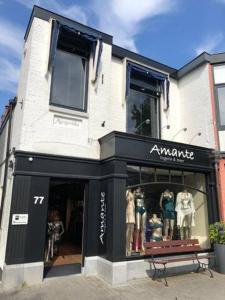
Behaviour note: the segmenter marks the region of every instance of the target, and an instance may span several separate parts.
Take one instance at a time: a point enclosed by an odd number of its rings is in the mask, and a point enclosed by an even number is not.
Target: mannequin
[[[161,241],[163,240],[162,235],[162,231],[163,225],[160,218],[157,217],[157,214],[153,214],[150,220],[149,221],[150,228],[152,232],[151,238],[151,242],[152,241],[156,242]]]
[[[127,203],[126,212],[126,251],[127,255],[130,255],[131,253],[133,241],[133,237],[135,220],[135,210],[134,195],[131,189],[128,189],[126,192],[126,199]]]
[[[189,193],[185,188],[183,191],[178,193],[176,201],[176,207],[175,209],[177,213],[177,225],[180,227],[181,239],[187,239],[191,238],[191,227],[196,225],[195,224],[194,220],[195,210],[192,193]]]
[[[142,187],[138,187],[135,191],[134,193],[134,197],[136,205],[135,211],[136,223],[135,242],[135,251],[138,251],[140,243],[141,241],[141,250],[143,251],[145,250],[144,246],[145,234],[145,229],[146,219],[147,215],[145,207],[145,197],[144,193],[141,188]]]
[[[160,201],[160,206],[163,212],[164,228],[164,233],[166,238],[168,238],[169,236],[170,240],[172,240],[174,227],[175,214],[174,199],[174,194],[167,189],[161,194]]]
[[[47,252],[46,261],[48,261],[53,258],[54,254],[54,249],[56,248],[58,252],[58,246],[57,244],[59,243],[64,232],[64,227],[62,221],[61,222],[59,216],[58,212],[54,212],[52,213],[54,214],[50,215],[48,225],[48,248]]]

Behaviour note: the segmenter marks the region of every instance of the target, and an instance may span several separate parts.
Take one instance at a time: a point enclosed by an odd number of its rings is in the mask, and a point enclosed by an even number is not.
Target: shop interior
[[[47,224],[46,233],[45,256],[45,267],[49,268],[53,267],[78,265],[81,266],[82,260],[82,236],[83,232],[84,198],[85,184],[83,181],[67,179],[51,179],[50,182]]]
[[[126,196],[127,205],[126,212],[126,243],[127,256],[144,255],[144,243],[151,241],[160,241],[175,240],[195,238],[199,240],[202,248],[210,248],[207,231],[208,225],[207,197],[205,180],[205,175],[201,173],[188,172],[184,171],[155,168],[150,168],[135,166],[128,166],[128,174]],[[183,214],[181,214],[183,208],[188,212],[182,221]]]

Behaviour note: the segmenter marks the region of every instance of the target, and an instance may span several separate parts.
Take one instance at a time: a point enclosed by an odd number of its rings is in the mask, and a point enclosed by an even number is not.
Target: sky
[[[113,35],[113,43],[175,68],[180,68],[198,55],[204,51],[211,53],[216,53],[225,52],[225,0],[106,0],[0,0],[0,116],[9,99],[17,95],[17,87],[19,75],[21,58],[23,50],[24,35],[34,3],[35,4],[48,9],[102,31],[109,34]]]

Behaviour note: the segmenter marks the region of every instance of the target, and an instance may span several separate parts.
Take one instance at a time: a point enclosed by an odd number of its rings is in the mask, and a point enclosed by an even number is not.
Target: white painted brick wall
[[[180,113],[181,127],[186,127],[188,131],[180,133],[175,140],[189,144],[190,143],[194,145],[212,148],[214,148],[215,144],[213,130],[213,123],[211,105],[210,88],[209,81],[208,66],[209,65],[205,64],[188,74],[180,80],[178,85],[180,98]],[[201,136],[196,136],[197,132],[201,132]]]
[[[21,80],[19,90],[24,99],[21,137],[17,148],[21,150],[99,159],[99,146],[98,139],[113,130],[126,131],[126,102],[124,102],[124,72],[123,61],[112,56],[110,45],[104,43],[103,48],[99,80],[94,86],[91,81],[92,64],[90,60],[88,91],[88,106],[87,113],[80,114],[71,110],[57,109],[52,108],[49,104],[51,75],[46,73],[48,60],[50,31],[51,27],[49,22],[34,18],[27,45],[26,63],[24,74],[25,81]],[[197,136],[193,139],[192,144],[208,147],[213,147],[214,143],[212,139],[213,133],[209,85],[207,66],[204,65],[181,79],[179,83],[171,78],[170,91],[170,108],[167,112],[163,112],[163,103],[161,103],[161,118],[162,138],[175,141],[189,143],[196,133],[201,132],[201,137]],[[55,124],[56,118],[63,118],[61,126]],[[187,132],[178,131],[187,126]],[[105,120],[105,127],[100,126]],[[73,122],[80,126],[72,126]],[[170,129],[166,129],[166,125],[170,125]],[[71,123],[65,126],[64,122]]]

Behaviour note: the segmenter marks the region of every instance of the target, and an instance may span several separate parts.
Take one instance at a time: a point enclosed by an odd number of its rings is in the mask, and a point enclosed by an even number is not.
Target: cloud
[[[19,74],[19,65],[17,65],[9,61],[8,59],[4,58],[0,58],[0,90],[4,91],[8,91],[13,92],[16,90]]]
[[[143,29],[143,22],[148,19],[148,20],[158,16],[170,13],[175,6],[177,0],[138,0],[132,0],[132,4],[130,0],[105,0],[104,2],[100,0],[95,0],[93,5],[93,9],[97,17],[97,26],[103,31],[113,35],[114,37],[114,43],[118,44],[129,49],[133,51],[137,51],[135,40],[136,35],[140,33]]]
[[[11,54],[19,58],[21,56],[23,41],[24,29],[20,28],[20,27],[2,19],[1,21],[0,19],[0,46],[6,48],[10,51]]]
[[[37,5],[43,7],[59,14],[67,17],[85,24],[87,23],[87,16],[85,11],[84,8],[78,5],[73,4],[69,5],[66,5],[57,0],[47,0],[49,1],[43,0],[33,0],[27,1],[29,0],[14,0],[17,2],[25,6],[30,9],[34,6],[32,5]]]
[[[206,38],[195,50],[196,54],[199,55],[203,52],[205,51],[206,52],[211,53],[215,51],[217,51],[218,47],[221,46],[221,45],[224,40],[224,34],[221,32],[218,33]]]

